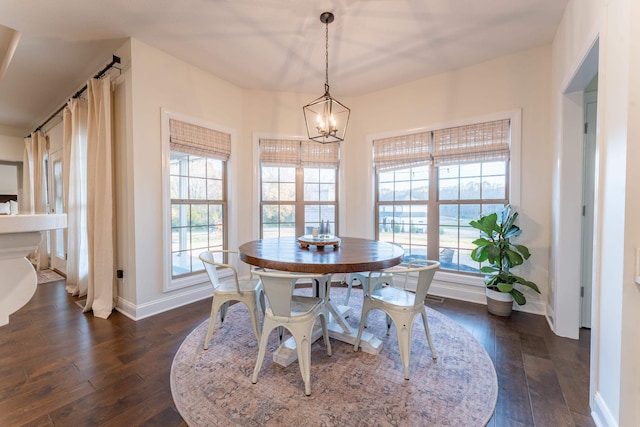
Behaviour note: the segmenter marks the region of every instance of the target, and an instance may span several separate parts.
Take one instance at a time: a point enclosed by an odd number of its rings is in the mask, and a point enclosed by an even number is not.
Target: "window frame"
[[[497,113],[457,120],[433,124],[428,126],[369,135],[367,137],[368,157],[373,160],[373,144],[375,140],[451,128],[473,124],[508,119],[510,123],[510,157],[505,171],[506,183],[506,198],[512,206],[519,207],[521,198],[521,131],[521,108]],[[438,232],[439,227],[438,222],[440,206],[438,195],[438,176],[437,165],[429,165],[429,174],[430,187],[428,203],[434,201],[435,210],[429,204],[427,233]],[[436,279],[445,282],[479,285],[483,285],[483,275],[479,273],[468,273],[451,270],[439,270],[436,274]],[[373,214],[373,232],[374,238],[378,239],[379,234],[378,195],[378,175],[372,163],[371,170],[370,189],[372,196],[370,210]],[[428,246],[427,258],[439,260],[439,244],[437,248]],[[456,204],[466,203],[466,200],[458,200]]]
[[[305,229],[305,206],[310,205],[334,205],[335,215],[335,221],[332,225],[332,234],[339,235],[340,225],[340,181],[342,171],[339,162],[337,168],[335,168],[335,201],[304,201],[304,167],[300,165],[295,166],[295,178],[296,200],[283,202],[275,201],[262,201],[262,163],[260,159],[260,140],[278,140],[305,141],[309,138],[301,136],[287,136],[267,134],[254,134],[254,157],[255,163],[259,166],[255,169],[254,178],[257,209],[254,209],[254,216],[257,227],[258,238],[263,238],[263,205],[293,204],[295,207],[295,237],[306,234]],[[328,169],[314,166],[308,169]],[[339,149],[339,156],[341,156],[342,144]]]
[[[236,133],[234,129],[179,113],[161,109],[162,171],[162,212],[163,270],[163,292],[169,292],[204,283],[208,284],[209,280],[205,270],[194,272],[174,278],[172,272],[172,234],[171,213],[172,201],[170,193],[170,171],[171,157],[169,120],[172,119],[225,133],[231,135],[231,146],[235,146]],[[223,218],[224,222],[223,237],[223,249],[228,249],[230,245],[229,238],[232,227],[229,221],[231,209],[229,197],[231,184],[230,180],[232,165],[231,167],[231,157],[224,163],[222,175],[223,183],[223,200],[214,204],[223,204]],[[220,277],[226,277],[231,273],[223,271]]]

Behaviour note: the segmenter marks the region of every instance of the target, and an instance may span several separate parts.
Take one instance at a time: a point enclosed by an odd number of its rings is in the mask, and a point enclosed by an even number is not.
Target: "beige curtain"
[[[65,167],[68,171],[64,176],[64,194],[68,217],[67,248],[68,252],[67,267],[67,290],[71,293],[80,296],[86,296],[84,312],[93,311],[95,317],[108,318],[115,306],[116,286],[114,274],[115,258],[113,180],[113,160],[111,110],[111,85],[109,76],[101,80],[91,79],[87,85],[87,100],[77,99],[70,100],[64,112],[64,144],[63,148]]]
[[[85,311],[93,310],[95,316],[107,319],[115,306],[116,286],[114,273],[115,263],[114,227],[115,213],[113,194],[113,158],[111,104],[111,85],[109,76],[101,80],[92,79],[88,83],[87,159],[87,217],[89,268],[89,283]]]
[[[25,150],[23,156],[23,189],[22,198],[19,211],[25,213],[32,213],[43,214],[48,213],[46,201],[46,176],[45,161],[48,151],[48,139],[42,131],[38,130],[31,134],[31,138],[25,138]],[[36,258],[36,264],[41,270],[49,267],[47,248],[48,232],[42,232],[43,237],[38,248],[32,256]]]
[[[24,213],[33,213],[35,202],[34,203],[33,180],[33,139],[30,137],[24,139],[25,145],[23,156],[23,180],[22,196],[19,201],[19,212]]]
[[[63,201],[67,215],[67,260],[66,271],[67,275],[66,286],[67,291],[74,295],[83,296],[87,294],[89,280],[88,263],[87,201],[86,175],[87,123],[87,101],[83,99],[71,99],[63,112]]]

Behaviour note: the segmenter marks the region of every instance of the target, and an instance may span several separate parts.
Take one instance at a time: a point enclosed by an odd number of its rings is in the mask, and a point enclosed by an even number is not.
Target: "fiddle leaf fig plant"
[[[498,218],[498,213],[486,215],[477,220],[472,221],[468,224],[481,231],[481,237],[473,241],[475,247],[471,253],[471,259],[480,262],[489,262],[481,268],[481,272],[486,273],[486,285],[489,289],[505,293],[510,293],[517,305],[523,305],[527,302],[524,294],[513,285],[519,284],[540,293],[538,286],[534,283],[512,273],[511,268],[521,265],[530,257],[529,249],[525,246],[512,243],[510,239],[522,235],[522,230],[515,224],[518,214],[507,204]]]

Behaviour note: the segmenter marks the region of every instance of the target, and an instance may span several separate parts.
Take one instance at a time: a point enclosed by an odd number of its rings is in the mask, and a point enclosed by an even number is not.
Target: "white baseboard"
[[[118,296],[116,309],[124,315],[134,320],[139,320],[195,302],[199,301],[206,298],[211,298],[213,291],[209,283],[179,290],[174,292],[170,295],[144,304],[137,305]]]
[[[449,282],[443,282],[434,280],[429,290],[429,294],[445,298],[449,298],[459,300],[486,305],[486,300],[484,287],[478,288],[480,287],[463,284],[456,284]]]
[[[456,283],[449,281],[442,281],[434,280],[429,290],[429,294],[445,298],[449,298],[459,300],[486,305],[485,289],[484,284],[480,285],[464,283]],[[520,311],[538,315],[546,315],[546,305],[539,301],[533,301],[529,300],[523,307],[513,303],[513,311]]]
[[[555,317],[555,313],[553,309],[550,304],[546,303],[546,311],[545,316],[548,324],[551,330],[555,333],[554,321]]]
[[[213,296],[209,282],[204,284],[176,290],[167,296],[144,304],[137,305],[120,297],[117,300],[116,310],[135,321]],[[428,294],[445,298],[449,298],[486,305],[485,289],[482,279],[462,277],[465,283],[455,282],[461,275],[442,274],[440,280],[434,279]],[[542,302],[530,301],[523,307],[514,304],[514,310],[541,315],[546,315],[546,307]]]
[[[594,398],[594,406],[593,410],[591,414],[593,420],[598,427],[618,427],[618,424],[614,418],[606,404],[603,400],[600,394],[596,391]]]

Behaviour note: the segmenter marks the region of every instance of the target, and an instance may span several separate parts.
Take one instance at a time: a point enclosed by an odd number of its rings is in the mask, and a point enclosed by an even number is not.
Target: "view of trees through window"
[[[198,256],[204,250],[224,249],[225,240],[224,226],[226,205],[225,196],[225,162],[221,160],[171,151],[170,160],[171,233],[172,277],[177,277],[205,270]]]
[[[321,221],[329,221],[331,232],[335,234],[337,197],[336,169],[332,168],[261,166],[261,232],[263,238],[273,237],[294,236],[305,234],[310,234],[313,227],[318,227]]]
[[[405,261],[417,259],[440,259],[442,269],[462,272],[479,273],[480,265],[469,257],[473,248],[472,241],[479,237],[478,231],[469,226],[469,222],[491,212],[499,212],[507,203],[507,161],[450,164],[433,167],[429,166],[411,167],[377,173],[377,239],[400,244],[405,250]]]

